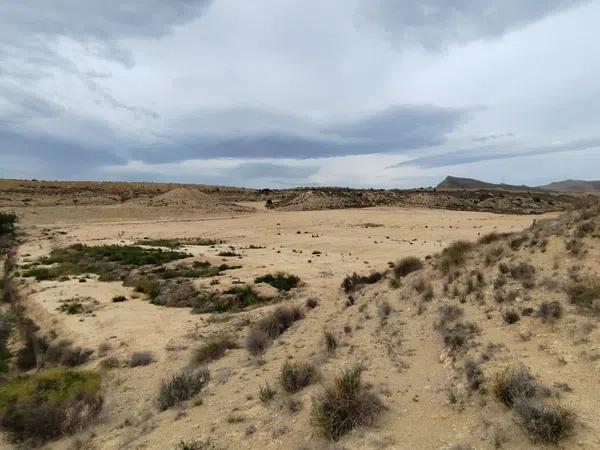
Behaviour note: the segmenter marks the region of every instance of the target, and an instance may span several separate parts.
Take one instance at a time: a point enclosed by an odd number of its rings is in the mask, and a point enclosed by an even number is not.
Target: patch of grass
[[[156,249],[151,249],[134,246],[106,245],[96,246],[89,246],[82,244],[75,244],[71,246],[52,250],[49,256],[40,258],[31,268],[24,272],[25,277],[32,276],[39,280],[57,279],[69,275],[80,275],[88,273],[98,274],[101,281],[112,281],[116,280],[133,268],[148,265],[159,265],[191,256],[186,253]],[[38,267],[42,265],[52,267]]]
[[[510,233],[499,233],[494,231],[483,235],[478,239],[477,243],[479,244],[486,245],[495,242],[504,238],[510,235]]]
[[[592,277],[593,278],[588,278],[578,281],[574,281],[567,285],[566,290],[570,303],[582,308],[596,310],[600,312],[600,306],[598,306],[600,299],[600,278]]]
[[[562,306],[559,301],[546,302],[541,303],[538,308],[536,312],[536,316],[541,318],[545,322],[551,322],[557,320],[562,316],[563,310]]]
[[[509,270],[510,274],[512,278],[521,282],[523,286],[528,288],[533,287],[532,285],[535,278],[535,267],[530,264],[526,262],[520,262],[519,264],[511,266]]]
[[[135,242],[135,245],[151,246],[156,247],[163,247],[172,249],[176,249],[185,246],[208,246],[222,244],[224,241],[207,238],[172,238],[170,239],[149,239],[139,240]]]
[[[237,257],[242,256],[232,251],[223,251],[218,253],[218,256],[223,257]]]
[[[575,418],[573,412],[555,402],[546,401],[551,391],[536,380],[525,366],[510,367],[497,375],[493,387],[493,391],[498,399],[507,406],[511,408],[516,416],[518,421],[534,442],[557,443],[571,432],[574,426]]]
[[[103,401],[100,391],[102,379],[98,373],[87,371],[76,371],[64,369],[53,369],[34,374],[21,376],[5,380],[0,386],[0,426],[16,440],[41,443],[81,429],[100,411]]]
[[[313,309],[317,307],[319,302],[317,298],[313,297],[306,299],[305,306],[309,309]]]
[[[242,285],[233,287],[220,294],[205,294],[199,297],[194,308],[193,312],[198,313],[212,312],[221,313],[232,311],[236,311],[256,305],[265,303],[271,300],[270,298],[261,296],[254,288],[248,285]]]
[[[194,351],[193,362],[197,364],[203,364],[217,360],[224,356],[227,350],[238,348],[238,344],[231,336],[224,334],[216,336],[210,338],[203,344]]]
[[[519,321],[520,319],[520,315],[514,310],[508,310],[503,313],[503,319],[505,323],[509,324],[513,324]]]
[[[143,293],[147,295],[151,300],[155,299],[160,293],[160,284],[158,281],[151,279],[147,277],[141,277],[134,280],[133,285],[136,292]]]
[[[8,348],[8,344],[14,325],[16,321],[16,317],[12,313],[0,311],[0,374],[8,372],[9,368],[9,361],[12,355]]]
[[[338,343],[337,338],[335,334],[332,330],[328,329],[324,329],[323,332],[323,340],[325,344],[326,351],[331,354],[332,353],[334,353],[338,346]]]
[[[373,393],[369,391],[361,381],[361,368],[356,367],[346,370],[339,375],[330,386],[325,386],[320,394],[314,398],[311,413],[311,423],[320,433],[331,440],[335,441],[356,427],[372,425],[379,414],[384,408],[380,399]]]
[[[70,315],[80,314],[84,312],[84,307],[82,303],[76,300],[69,300],[64,302],[58,307],[58,311],[63,312]]]
[[[479,390],[484,381],[484,375],[479,365],[476,361],[471,358],[465,358],[463,368],[468,387],[472,390]]]
[[[346,276],[342,283],[342,287],[345,293],[350,293],[360,289],[363,285],[368,284],[373,284],[378,282],[384,277],[380,272],[375,272],[370,275],[366,276],[362,276],[355,273],[351,275]]]
[[[210,379],[210,375],[208,369],[204,368],[200,368],[192,370],[187,370],[179,374],[175,375],[168,380],[162,382],[157,399],[158,407],[160,411],[164,411],[183,401],[188,400],[199,393],[208,383]]]
[[[144,351],[142,352],[133,352],[130,358],[129,365],[132,367],[146,366],[152,363],[154,360],[153,356],[151,352]]]
[[[276,393],[276,391],[269,386],[267,382],[264,386],[259,386],[259,398],[261,402],[266,403],[273,399]]]
[[[186,441],[180,441],[175,450],[216,450],[216,447],[212,440],[208,439],[204,440],[193,439]]]
[[[401,259],[394,264],[393,271],[394,277],[397,279],[402,278],[413,272],[420,270],[423,266],[422,261],[418,258],[413,256],[409,256]]]
[[[305,387],[313,383],[317,377],[317,369],[311,364],[307,363],[286,361],[281,369],[280,376],[280,382],[283,389],[289,393],[295,393],[301,390]]]
[[[575,420],[575,416],[573,412],[557,403],[546,403],[539,401],[535,402],[526,400],[519,400],[513,404],[513,409],[520,423],[534,442],[557,443],[565,437],[569,435],[574,426]]]
[[[508,368],[496,375],[493,385],[493,391],[497,399],[509,407],[512,407],[515,401],[534,398],[540,395],[542,391],[541,386],[534,378],[526,367],[522,366],[517,366]]]
[[[250,353],[255,354],[263,353],[270,344],[272,340],[278,337],[284,332],[295,322],[304,318],[304,313],[300,307],[296,306],[279,306],[273,312],[257,322],[250,330],[246,342],[246,347]]]
[[[449,273],[452,269],[463,265],[466,259],[467,254],[473,247],[473,243],[466,241],[455,241],[442,251],[439,269],[444,273]]]
[[[300,282],[300,278],[295,275],[291,274],[287,274],[282,272],[278,272],[275,274],[269,274],[258,277],[253,281],[256,283],[266,283],[270,285],[280,291],[289,291],[297,286]]]

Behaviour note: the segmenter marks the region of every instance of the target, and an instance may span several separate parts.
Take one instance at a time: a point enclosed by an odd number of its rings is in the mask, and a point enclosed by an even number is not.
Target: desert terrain
[[[98,383],[89,402],[91,388],[69,408],[69,425],[62,431],[35,432],[22,428],[23,413],[9,408],[20,401],[18,395],[0,386],[2,448],[95,449],[453,449],[599,448],[600,360],[598,317],[600,310],[600,214],[591,199],[555,193],[458,192],[364,193],[331,190],[269,191],[178,185],[105,184],[103,188],[83,184],[4,182],[0,208],[18,215],[16,231],[5,236],[3,316],[15,315],[6,346],[6,377],[39,377],[50,370],[81,371]],[[68,421],[39,419],[46,426]]]

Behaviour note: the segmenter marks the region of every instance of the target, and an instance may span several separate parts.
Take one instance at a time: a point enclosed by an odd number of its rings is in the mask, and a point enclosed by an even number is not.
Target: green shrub
[[[0,235],[10,234],[14,232],[15,228],[15,224],[18,222],[18,218],[14,212],[10,212],[0,211]]]
[[[472,243],[465,241],[455,241],[442,251],[440,265],[441,272],[448,273],[453,268],[460,266],[465,262],[468,252],[472,249],[473,245]]]
[[[86,371],[77,371],[62,369],[53,369],[32,375],[21,376],[7,380],[0,387],[0,425],[18,441],[30,440],[41,442],[79,430],[100,412],[103,401],[100,393],[101,379],[98,373]]]
[[[284,390],[289,393],[294,393],[313,383],[317,377],[317,373],[316,369],[312,364],[297,362],[286,361],[282,367],[280,375],[280,381]]]
[[[209,246],[223,243],[223,241],[206,238],[174,238],[170,239],[149,239],[139,240],[134,243],[137,245],[151,246],[158,247],[164,247],[168,248],[173,249],[179,248],[183,246]]]
[[[255,283],[267,283],[275,288],[280,291],[289,291],[297,286],[300,281],[300,278],[294,275],[281,272],[277,272],[275,275],[269,274],[255,278]]]
[[[333,384],[326,386],[320,394],[314,398],[311,413],[311,423],[324,436],[335,441],[353,429],[359,426],[365,426],[373,424],[378,415],[383,410],[383,405],[380,399],[374,394],[367,390],[361,381],[361,369],[357,367],[346,370],[334,380]]]
[[[284,332],[295,322],[304,318],[304,314],[301,308],[296,306],[280,306],[271,313],[256,323],[250,330],[246,342],[246,347],[251,354],[258,354],[263,353],[273,340]]]
[[[147,295],[152,300],[158,296],[160,292],[160,284],[158,281],[145,277],[141,277],[134,280],[133,286],[136,292],[143,293]]]
[[[276,393],[276,391],[269,387],[268,383],[263,386],[259,386],[259,399],[264,403],[266,403],[273,399]]]
[[[233,349],[238,347],[237,343],[231,336],[223,334],[209,338],[208,340],[194,351],[193,361],[197,364],[204,364],[221,358],[227,350]]]
[[[411,273],[421,269],[423,265],[422,261],[416,257],[411,256],[400,259],[394,266],[393,271],[395,278],[401,278]]]
[[[161,384],[157,400],[159,410],[164,411],[181,402],[189,399],[198,394],[208,383],[210,379],[209,371],[203,367],[198,369],[188,370],[176,375]]]

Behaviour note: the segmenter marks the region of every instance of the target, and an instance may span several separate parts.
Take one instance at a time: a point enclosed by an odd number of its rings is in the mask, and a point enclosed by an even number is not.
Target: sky
[[[31,0],[4,2],[0,16],[0,174],[1,178],[180,182],[255,187],[334,186],[399,188],[437,185],[446,175],[476,178],[491,182],[537,185],[568,178],[600,180],[600,0],[152,0],[93,1],[89,0]]]

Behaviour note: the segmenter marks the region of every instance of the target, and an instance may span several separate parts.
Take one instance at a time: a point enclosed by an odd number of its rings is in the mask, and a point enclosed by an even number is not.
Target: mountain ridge
[[[470,189],[474,190],[481,189],[492,189],[514,191],[543,191],[566,192],[600,192],[600,181],[591,181],[570,179],[553,182],[548,184],[539,186],[515,185],[500,183],[492,183],[470,178],[464,178],[451,176],[447,176],[444,180],[437,185],[437,189]]]

